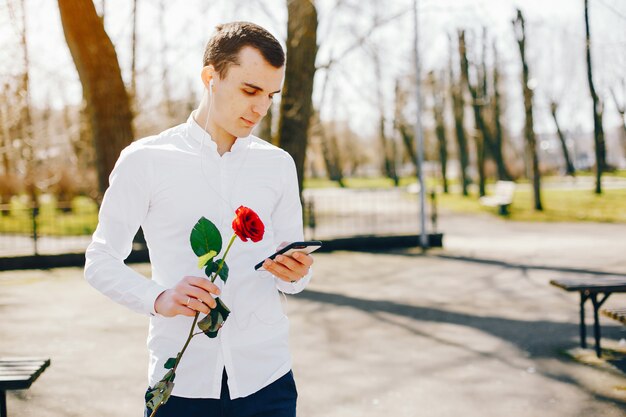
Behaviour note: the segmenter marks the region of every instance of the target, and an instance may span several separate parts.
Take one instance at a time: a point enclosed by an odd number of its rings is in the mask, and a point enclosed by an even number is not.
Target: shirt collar
[[[203,144],[216,152],[217,152],[217,145],[208,132],[203,129],[203,127],[198,124],[194,117],[196,110],[194,110],[189,116],[187,120],[187,127],[189,136],[199,144]],[[251,141],[251,134],[246,137],[237,138],[230,149],[230,153],[234,154],[246,149],[249,145]]]

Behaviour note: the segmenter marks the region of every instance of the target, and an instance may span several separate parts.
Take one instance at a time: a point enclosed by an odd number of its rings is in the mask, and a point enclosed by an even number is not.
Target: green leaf
[[[198,321],[197,325],[201,331],[202,331],[206,333],[211,328],[212,324],[212,318],[211,314],[207,314],[204,318]]]
[[[173,382],[175,378],[176,375],[173,369],[169,370],[162,379],[164,381],[168,381]]]
[[[220,252],[222,247],[222,238],[220,233],[216,226],[209,220],[202,216],[195,225],[190,234],[190,241],[192,249],[197,256],[200,257],[204,256],[214,250],[216,254]]]
[[[174,374],[171,369],[163,379],[156,384],[154,388],[147,392],[145,396],[146,403],[146,407],[152,412],[160,404],[165,404],[169,398],[173,389],[174,385],[173,378],[174,380]]]
[[[208,264],[205,270],[206,275],[210,278],[213,273],[217,270],[221,261],[220,259]],[[223,281],[225,284],[228,278],[229,270],[228,265],[224,262],[220,271],[218,275]]]
[[[176,362],[176,358],[170,358],[165,362],[164,367],[166,369],[172,369],[174,366]]]
[[[230,311],[227,307],[219,297],[215,299],[217,304],[215,308],[210,311],[208,315],[198,322],[198,327],[210,338],[215,338],[229,315]]]
[[[217,252],[213,250],[210,251],[204,255],[200,256],[198,260],[198,268],[204,267],[216,254],[217,256]]]

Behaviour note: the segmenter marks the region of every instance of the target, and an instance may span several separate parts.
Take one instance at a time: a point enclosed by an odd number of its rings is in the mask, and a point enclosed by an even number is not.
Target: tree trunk
[[[602,105],[598,96],[593,82],[592,71],[591,46],[588,5],[588,0],[584,0],[584,8],[586,39],[586,51],[587,73],[588,82],[593,104],[594,136],[596,163],[596,181],[595,194],[602,194],[602,187],[601,180],[602,174],[606,168],[606,152],[605,141],[602,123]]]
[[[481,114],[481,105],[479,101],[477,89],[471,84],[469,76],[469,63],[467,57],[467,52],[465,40],[465,33],[462,29],[459,33],[459,51],[462,85],[469,90],[472,97],[472,107],[474,112],[475,130],[474,136],[476,149],[477,169],[479,176],[479,196],[486,196],[485,187],[485,151],[484,147],[486,127]]]
[[[21,154],[21,158],[25,162],[26,172],[24,184],[33,204],[37,205],[37,190],[36,181],[39,162],[37,161],[33,134],[33,123],[30,104],[30,63],[28,53],[28,40],[26,22],[26,7],[25,0],[20,0],[19,3],[21,25],[19,27],[20,47],[22,50],[22,72],[18,90],[19,116],[17,127],[18,133],[22,141]],[[12,3],[8,3],[9,10],[11,17],[17,21]]]
[[[314,111],[312,118],[312,132],[320,138],[321,147],[323,160],[325,164],[327,175],[330,180],[335,181],[343,188],[345,184],[343,180],[343,171],[341,165],[341,159],[334,132],[329,139],[327,129],[322,125],[318,111]]]
[[[465,106],[463,96],[463,87],[461,82],[457,80],[454,74],[454,69],[453,60],[454,50],[452,44],[452,37],[449,37],[450,46],[449,67],[450,90],[450,94],[454,118],[455,132],[457,142],[458,154],[460,168],[462,192],[463,196],[468,196],[468,190],[469,180],[467,176],[467,171],[469,163],[469,156],[467,140],[465,135],[464,118],[464,112]]]
[[[500,77],[498,56],[495,41],[493,47],[494,60],[493,67],[493,104],[492,108],[493,116],[493,121],[495,129],[494,146],[494,159],[496,160],[498,171],[498,180],[511,180],[512,176],[508,171],[503,155],[504,135],[501,120],[501,100],[499,87],[500,85]]]
[[[158,32],[160,35],[160,48],[161,80],[160,82],[162,87],[163,101],[165,108],[165,112],[170,121],[174,119],[175,115],[169,81],[169,64],[167,60],[167,56],[169,52],[169,46],[166,37],[166,24],[165,24],[167,12],[166,8],[167,0],[159,0],[158,5]]]
[[[538,157],[534,127],[532,102],[533,96],[533,90],[528,86],[529,78],[529,70],[525,54],[525,22],[522,12],[518,9],[516,18],[513,22],[514,29],[519,48],[522,65],[522,82],[524,99],[525,115],[525,122],[524,131],[528,153],[531,160],[534,205],[535,209],[539,211],[543,210],[541,199],[540,184],[540,177]]]
[[[278,141],[281,147],[291,154],[296,164],[300,189],[302,191],[305,157],[308,139],[308,132],[312,110],[312,94],[315,69],[315,61],[318,48],[316,41],[317,23],[317,14],[313,0],[287,0],[288,14],[287,53],[288,59],[280,109],[280,117],[278,137]]]
[[[415,151],[414,135],[413,128],[407,124],[402,113],[402,111],[406,103],[405,91],[403,90],[399,79],[396,79],[395,90],[395,96],[394,100],[395,104],[394,115],[394,128],[400,135],[404,146],[405,154],[410,160],[412,165],[414,166],[417,174],[417,159]]]
[[[469,155],[468,146],[464,124],[464,112],[465,106],[461,89],[459,85],[450,86],[452,90],[451,94],[455,124],[455,131],[459,155],[460,168],[461,172],[462,192],[463,196],[468,196],[468,186],[470,182],[467,172],[469,164]]]
[[[565,136],[560,127],[557,116],[558,104],[556,101],[551,101],[550,106],[550,110],[557,130],[557,134],[560,141],[564,157],[566,168],[566,174],[568,175],[575,176],[575,169],[571,160],[568,149],[566,144],[566,140]]]
[[[395,149],[388,139],[385,132],[385,119],[383,113],[379,117],[379,133],[378,133],[381,144],[382,151],[383,157],[383,171],[386,177],[393,180],[396,187],[399,185],[399,179],[397,175],[395,163]]]
[[[11,175],[13,170],[12,167],[12,161],[11,154],[12,144],[10,138],[9,127],[8,106],[3,105],[8,102],[8,85],[5,84],[1,93],[0,94],[0,116],[0,151],[2,154],[2,160],[3,174],[7,176]]]
[[[376,85],[376,89],[379,115],[378,132],[383,160],[382,166],[384,175],[388,178],[392,179],[396,188],[399,184],[399,180],[396,168],[396,156],[395,147],[389,138],[387,138],[385,127],[385,103],[383,93],[383,88],[382,83],[378,82]],[[373,64],[375,78],[378,80],[382,80],[382,74],[380,57],[377,51],[373,49]]]
[[[108,177],[122,149],[133,141],[132,118],[128,96],[123,82],[117,57],[113,44],[108,36],[91,0],[58,0],[65,37],[78,72],[83,88],[83,94],[87,103],[89,116],[96,152],[96,161],[100,196],[104,193],[108,185]]]
[[[445,128],[444,113],[445,104],[444,95],[444,85],[438,81],[433,71],[429,75],[429,82],[433,99],[433,113],[435,121],[435,129],[438,145],[438,150],[443,186],[443,191],[446,195],[448,192],[447,169],[447,159],[448,157]],[[440,79],[443,80],[443,75]]]
[[[626,160],[626,84],[624,84],[624,78],[620,81],[622,82],[623,92],[624,101],[620,103],[617,97],[617,95],[613,89],[611,89],[611,93],[616,107],[621,119],[622,131],[621,139],[622,139],[623,156]]]
[[[332,162],[332,166],[333,170],[330,176],[330,179],[337,182],[343,188],[345,186],[342,167],[340,150],[339,149],[336,131],[333,130],[331,134],[328,138],[329,142],[328,147],[330,151],[330,158]]]

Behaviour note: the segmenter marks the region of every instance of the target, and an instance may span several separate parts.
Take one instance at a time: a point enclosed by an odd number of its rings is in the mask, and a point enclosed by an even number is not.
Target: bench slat
[[[36,372],[37,372],[39,368],[35,368],[33,369],[28,369],[8,370],[0,370],[0,375],[31,375]]]
[[[50,364],[50,359],[32,358],[5,358],[0,358],[0,390],[27,389]]]
[[[615,320],[619,321],[624,324],[626,324],[626,308],[622,309],[605,309],[601,310],[602,314]]]
[[[550,284],[561,288],[567,291],[579,291],[602,292],[606,291],[617,292],[622,292],[626,291],[626,277],[621,277],[607,276],[606,277],[578,278],[551,280]]]

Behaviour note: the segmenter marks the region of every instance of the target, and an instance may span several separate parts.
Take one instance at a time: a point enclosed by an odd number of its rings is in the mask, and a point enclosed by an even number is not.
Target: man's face
[[[227,69],[226,76],[222,79],[216,74],[214,78],[213,99],[210,114],[210,122],[217,130],[217,134],[227,134],[234,137],[246,137],[266,114],[272,102],[272,97],[280,91],[284,75],[284,67],[276,68],[267,63],[259,51],[251,47],[244,47],[239,53],[239,65],[232,65]]]

